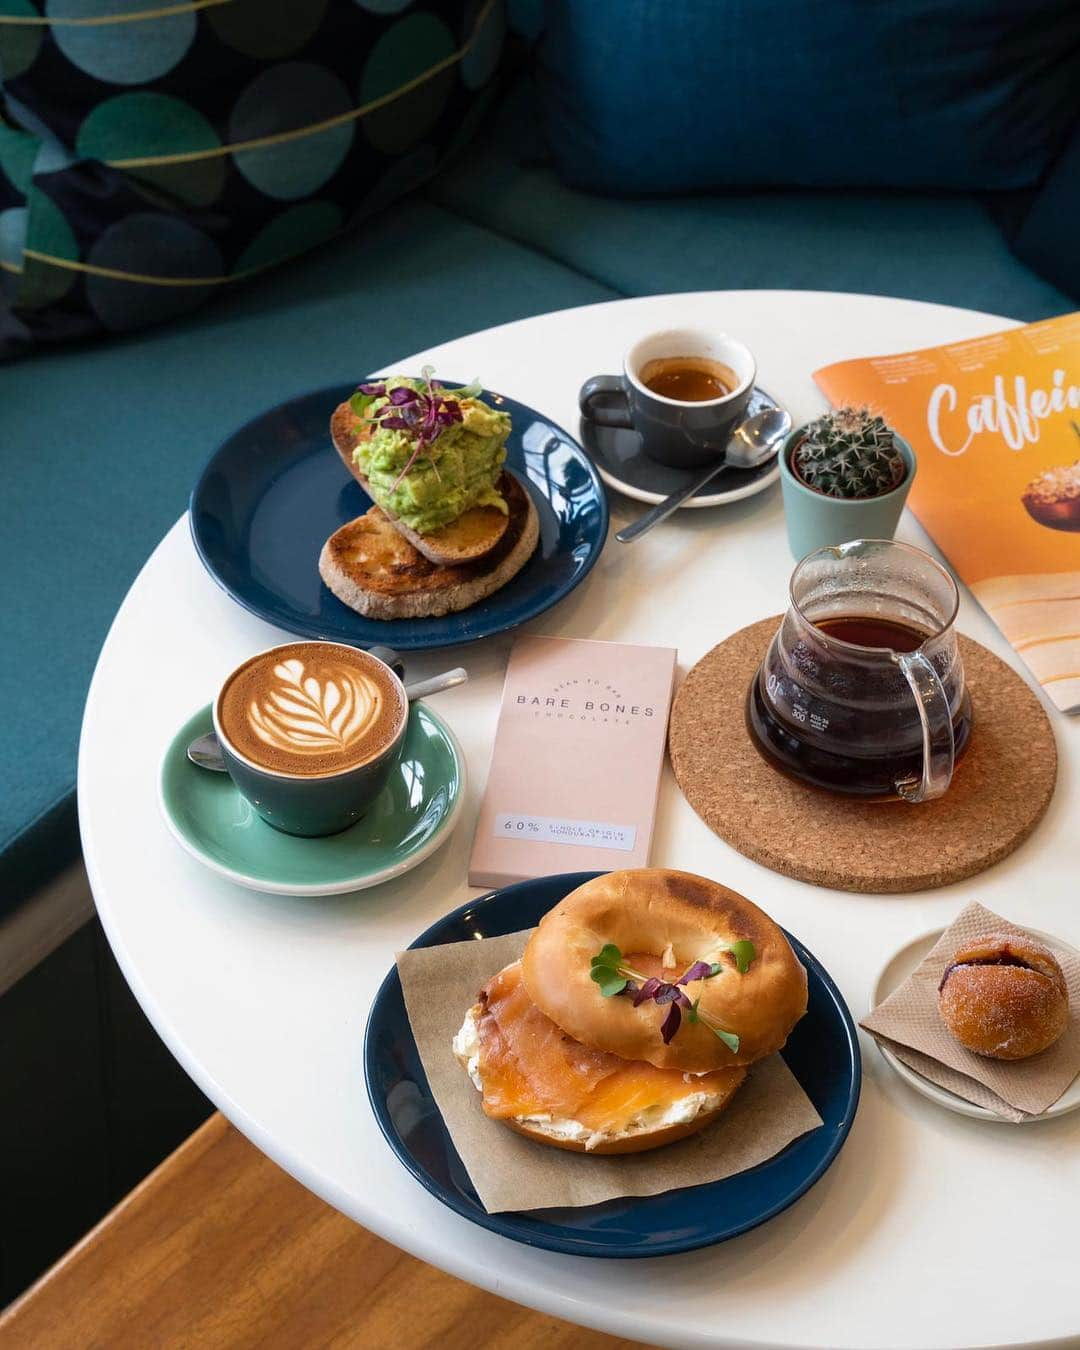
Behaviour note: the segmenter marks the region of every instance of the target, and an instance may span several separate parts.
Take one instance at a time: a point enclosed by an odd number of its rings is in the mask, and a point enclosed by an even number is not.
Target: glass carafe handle
[[[895,781],[898,795],[907,802],[917,803],[940,797],[948,788],[953,774],[955,755],[954,734],[948,697],[939,676],[930,661],[919,651],[897,655],[896,659],[914,695],[921,723],[923,742],[923,767],[921,779],[911,777]]]

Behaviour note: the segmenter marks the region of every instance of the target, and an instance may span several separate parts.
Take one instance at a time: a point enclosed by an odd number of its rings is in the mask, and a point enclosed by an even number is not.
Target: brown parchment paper
[[[1045,1112],[1067,1089],[1080,1070],[1080,955],[1064,945],[1047,942],[1062,968],[1069,991],[1070,1017],[1065,1033],[1052,1047],[1028,1059],[1010,1062],[995,1060],[969,1052],[951,1036],[940,1017],[937,991],[943,971],[958,947],[978,936],[997,932],[1022,936],[1027,931],[974,902],[965,907],[908,979],[859,1023],[907,1064],[941,1087],[1015,1122]]]
[[[721,1179],[766,1161],[798,1137],[824,1123],[779,1053],[755,1064],[727,1110],[703,1132],[677,1143],[638,1155],[602,1156],[579,1154],[535,1143],[483,1114],[480,1094],[454,1056],[450,1044],[483,983],[521,954],[529,934],[527,930],[502,937],[406,951],[396,957],[412,1031],[436,1102],[485,1210],[489,1212],[594,1204],[620,1196],[642,1196]]]

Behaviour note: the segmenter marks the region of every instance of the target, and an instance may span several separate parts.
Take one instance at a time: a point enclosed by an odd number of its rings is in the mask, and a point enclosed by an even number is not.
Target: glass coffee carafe
[[[951,575],[922,550],[896,541],[860,540],[816,550],[797,564],[790,581],[790,606],[748,693],[746,715],[751,738],[764,758],[782,773],[819,787],[864,798],[922,802],[941,796],[949,787],[956,762],[967,746],[971,727],[971,707],[954,627],[960,597]]]

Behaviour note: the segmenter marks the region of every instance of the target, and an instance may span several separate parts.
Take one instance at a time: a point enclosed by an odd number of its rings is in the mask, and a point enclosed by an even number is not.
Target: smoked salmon
[[[499,1119],[545,1115],[576,1121],[598,1133],[621,1134],[646,1111],[667,1109],[685,1098],[702,1093],[715,1094],[722,1101],[730,1097],[746,1076],[746,1068],[723,1069],[701,1075],[689,1075],[586,1047],[568,1036],[530,1001],[522,979],[520,962],[497,973],[480,992],[479,1073],[483,1086],[483,1109],[488,1116]]]

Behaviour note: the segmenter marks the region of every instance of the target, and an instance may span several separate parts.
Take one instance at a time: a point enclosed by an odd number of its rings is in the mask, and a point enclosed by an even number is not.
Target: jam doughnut
[[[945,969],[938,990],[940,1013],[947,1028],[962,1045],[975,1053],[1002,1060],[1020,1060],[1046,1049],[1060,1038],[1068,1022],[1068,993],[1063,973],[1052,952],[1026,935],[987,934],[961,946]]]

